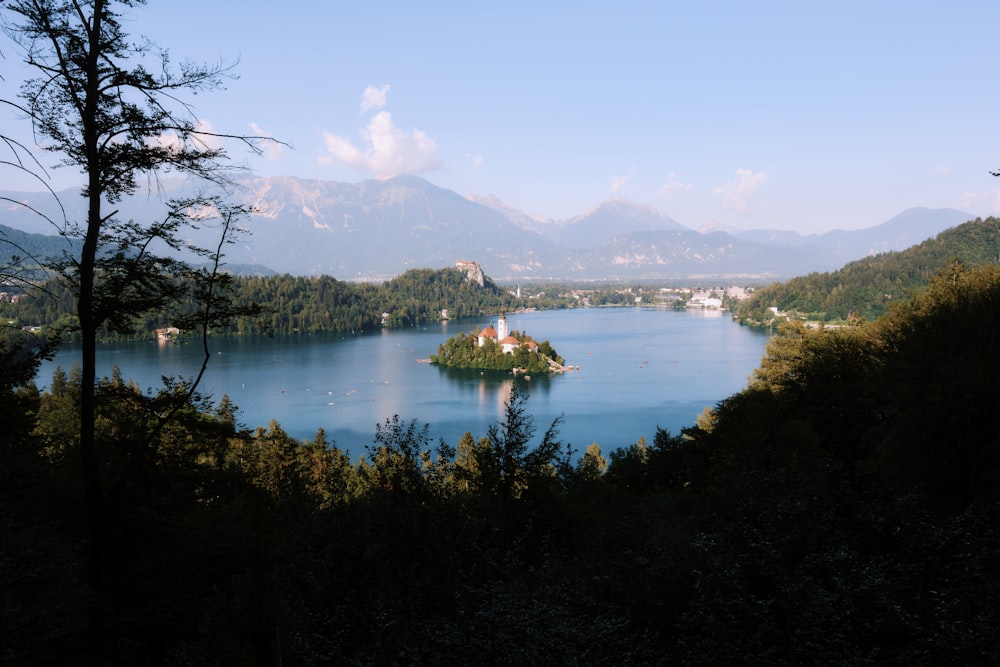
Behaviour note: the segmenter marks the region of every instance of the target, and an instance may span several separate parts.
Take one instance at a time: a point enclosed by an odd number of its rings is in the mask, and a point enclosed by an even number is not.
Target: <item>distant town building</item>
[[[723,303],[721,299],[713,296],[708,292],[697,292],[687,301],[686,306],[690,308],[721,309]]]
[[[731,287],[726,288],[725,293],[727,297],[738,300],[744,300],[748,298],[753,294],[754,290],[752,287],[731,286]]]

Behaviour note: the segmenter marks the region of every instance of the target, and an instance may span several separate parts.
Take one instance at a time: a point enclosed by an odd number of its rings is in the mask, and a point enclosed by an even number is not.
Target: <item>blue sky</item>
[[[996,1],[678,2],[416,2],[308,1],[235,3],[183,0],[155,0],[133,11],[126,24],[133,34],[145,34],[170,50],[175,60],[239,61],[227,90],[193,97],[199,118],[220,132],[264,132],[292,145],[258,159],[235,148],[232,156],[258,173],[351,182],[409,172],[465,195],[493,195],[526,213],[545,218],[569,218],[612,197],[654,206],[689,227],[778,228],[808,233],[873,226],[912,206],[959,208],[979,217],[1000,213],[1000,181],[988,172],[1000,169],[1000,64],[995,45],[1000,6]],[[15,52],[4,44],[4,95],[19,79]],[[55,186],[67,185],[72,174],[56,171]],[[4,130],[19,123],[4,111]],[[13,174],[2,187],[21,187]]]

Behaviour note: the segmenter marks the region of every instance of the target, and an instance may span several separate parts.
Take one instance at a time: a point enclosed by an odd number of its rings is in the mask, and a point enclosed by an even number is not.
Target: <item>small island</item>
[[[438,353],[430,356],[431,363],[449,367],[512,372],[516,374],[541,373],[557,373],[566,370],[563,358],[559,356],[547,340],[540,343],[523,332],[509,331],[506,316],[502,313],[495,328],[490,324],[484,328],[454,336],[439,346]]]

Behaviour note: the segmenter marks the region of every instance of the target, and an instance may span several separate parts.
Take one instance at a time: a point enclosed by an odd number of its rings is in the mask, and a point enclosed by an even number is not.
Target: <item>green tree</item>
[[[351,466],[349,457],[337,447],[328,442],[324,429],[319,428],[312,441],[306,443],[302,450],[308,485],[318,507],[322,509],[329,509],[340,506],[349,500],[351,492],[355,484],[354,471]]]
[[[373,445],[368,447],[370,458],[369,480],[374,488],[396,495],[414,495],[425,491],[421,461],[424,454],[429,453],[430,441],[428,423],[420,426],[416,419],[405,423],[397,414],[377,425]]]
[[[480,482],[481,472],[479,466],[480,457],[484,455],[484,451],[490,443],[484,438],[477,442],[471,432],[466,432],[461,438],[456,448],[456,452],[454,468],[454,482],[457,490],[463,492],[478,488]]]
[[[578,478],[584,481],[594,481],[600,479],[608,469],[608,462],[603,456],[601,448],[599,444],[595,442],[588,446],[578,466],[577,472]]]
[[[175,71],[166,52],[147,40],[134,40],[124,31],[123,12],[143,4],[144,0],[16,0],[5,4],[4,28],[38,76],[24,82],[20,97],[41,148],[58,154],[63,165],[80,169],[85,178],[86,218],[68,223],[62,234],[82,241],[82,251],[57,266],[73,286],[82,342],[79,447],[90,528],[88,580],[96,593],[90,614],[90,657],[100,660],[104,650],[105,615],[102,597],[106,579],[106,524],[101,452],[98,443],[95,354],[98,331],[106,321],[115,329],[126,329],[137,314],[164,306],[178,295],[172,273],[182,267],[170,254],[157,254],[159,247],[172,254],[185,246],[178,233],[208,200],[173,202],[165,219],[147,224],[118,218],[115,204],[138,189],[139,176],[171,171],[221,185],[228,179],[221,167],[226,154],[208,140],[228,137],[205,133],[179,95],[219,87],[228,71],[225,67],[185,64]],[[199,295],[216,306],[215,285],[204,286]],[[223,238],[216,253],[216,263],[233,217],[224,214]],[[251,147],[256,147],[253,138],[229,136]]]
[[[554,478],[560,463],[562,445],[558,439],[558,428],[561,418],[554,420],[544,434],[542,440],[532,449],[529,445],[535,433],[534,421],[526,407],[527,395],[520,390],[516,382],[511,385],[510,395],[504,407],[503,421],[491,425],[487,432],[488,447],[477,451],[477,465],[481,473],[484,490],[504,507],[521,497],[532,484]]]

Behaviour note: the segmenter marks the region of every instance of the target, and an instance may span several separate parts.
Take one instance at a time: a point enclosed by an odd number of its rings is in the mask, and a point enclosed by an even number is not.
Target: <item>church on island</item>
[[[519,374],[543,372],[554,373],[565,371],[564,360],[557,354],[548,341],[540,343],[524,333],[510,330],[505,313],[501,313],[495,328],[491,322],[483,329],[455,336],[439,346],[438,353],[429,357],[432,363],[455,368],[504,371]]]
[[[485,329],[481,330],[478,336],[478,346],[483,347],[488,339],[500,345],[503,353],[511,353],[522,345],[522,342],[510,335],[508,324],[505,314],[502,312],[497,322],[497,329],[493,328],[492,324],[488,325]],[[537,351],[538,345],[532,340],[528,340],[524,344],[530,352]]]

